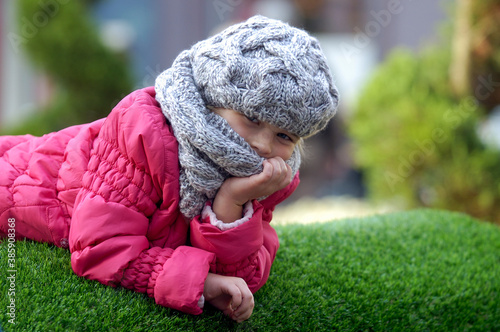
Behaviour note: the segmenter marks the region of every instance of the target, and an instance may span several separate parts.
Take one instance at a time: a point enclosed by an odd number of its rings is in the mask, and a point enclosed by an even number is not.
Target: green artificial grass
[[[192,316],[155,305],[150,297],[123,289],[115,289],[78,277],[72,273],[68,251],[44,244],[25,242],[16,242],[16,310],[15,325],[8,322],[7,310],[9,285],[7,281],[7,241],[0,244],[0,323],[4,331],[332,331],[500,331],[500,227],[479,221],[462,214],[431,210],[415,210],[365,218],[349,219],[322,224],[281,226],[277,228],[281,245],[268,282],[255,296],[256,304],[252,318],[240,324],[234,323],[219,312],[209,306],[201,316]]]

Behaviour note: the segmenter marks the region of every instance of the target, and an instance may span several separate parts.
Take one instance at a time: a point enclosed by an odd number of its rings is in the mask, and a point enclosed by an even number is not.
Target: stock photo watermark
[[[8,221],[7,256],[7,269],[6,273],[7,285],[7,300],[6,315],[8,318],[8,323],[15,325],[16,315],[16,277],[17,273],[16,264],[16,243],[15,239],[16,233],[15,226],[16,228],[16,222],[15,218],[10,218],[6,221]]]
[[[59,11],[61,6],[70,2],[70,0],[40,0],[38,3],[38,10],[30,17],[23,16],[20,20],[19,32],[8,32],[7,37],[12,47],[17,54],[20,50],[20,46],[27,43],[37,35],[41,29],[47,26],[51,19],[55,17]]]
[[[444,143],[447,138],[442,128],[434,128],[431,134],[431,137],[422,141],[415,140],[416,148],[409,153],[406,157],[401,156],[398,158],[399,164],[395,172],[386,171],[384,175],[386,182],[393,192],[396,184],[403,182],[410,176],[411,176],[417,167],[424,163],[426,157],[430,156],[435,152],[438,145]],[[481,76],[477,79],[480,83],[476,88],[474,92],[474,96],[469,96],[456,108],[447,110],[443,115],[443,122],[447,123],[455,128],[469,117],[477,110],[478,101],[483,101],[490,97],[495,90],[500,87],[500,82],[494,82],[491,74],[487,77]]]
[[[382,31],[390,25],[394,17],[402,13],[404,9],[402,2],[410,2],[413,0],[407,0],[403,1],[399,0],[389,0],[385,9],[382,9],[378,11],[372,10],[369,12],[372,19],[365,24],[363,29],[357,26],[353,29],[355,33],[352,43],[343,42],[340,44],[340,48],[346,60],[350,62],[354,56],[359,55],[362,51],[364,49],[369,46],[373,39],[377,37]]]
[[[212,3],[215,10],[220,20],[221,21],[222,21],[226,18],[228,13],[232,13],[236,7],[243,3],[243,0],[214,0]]]
[[[148,65],[145,69],[147,73],[143,78],[141,84],[140,84],[135,88],[137,89],[149,86],[154,86],[156,78],[166,69],[162,68],[159,64],[156,64],[155,68],[152,68],[152,67]]]

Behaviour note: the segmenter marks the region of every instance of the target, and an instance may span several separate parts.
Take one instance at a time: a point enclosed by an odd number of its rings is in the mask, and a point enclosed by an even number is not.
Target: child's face
[[[280,157],[285,161],[290,158],[299,139],[297,136],[270,124],[248,117],[240,113],[230,109],[218,108],[213,108],[214,112],[224,118],[235,132],[245,139],[256,152],[260,156],[267,159],[275,157]]]

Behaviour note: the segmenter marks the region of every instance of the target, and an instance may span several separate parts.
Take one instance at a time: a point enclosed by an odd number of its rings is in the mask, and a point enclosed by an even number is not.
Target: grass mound
[[[489,331],[500,330],[500,227],[480,222],[462,214],[430,210],[417,210],[364,218],[343,220],[324,224],[281,226],[277,228],[282,243],[268,282],[255,296],[256,306],[251,319],[241,324],[234,323],[209,306],[201,316],[191,316],[155,305],[153,300],[144,295],[121,289],[114,289],[78,277],[72,273],[68,251],[44,244],[25,242],[16,242],[15,325],[8,322],[7,310],[9,289],[6,240],[0,246],[0,323],[4,331],[244,331],[423,331]]]

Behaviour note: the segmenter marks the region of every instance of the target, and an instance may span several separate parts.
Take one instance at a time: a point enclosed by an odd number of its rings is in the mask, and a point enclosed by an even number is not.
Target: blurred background
[[[312,221],[418,207],[440,208],[464,212],[487,221],[500,223],[500,110],[500,0],[230,0],[101,0],[2,0],[0,22],[0,133],[5,134],[30,134],[39,135],[106,116],[117,102],[132,90],[153,85],[156,76],[170,66],[178,53],[229,25],[257,14],[279,19],[306,30],[319,39],[341,94],[341,103],[336,117],[324,132],[306,142],[306,153],[301,169],[301,185],[278,215],[285,221]]]

